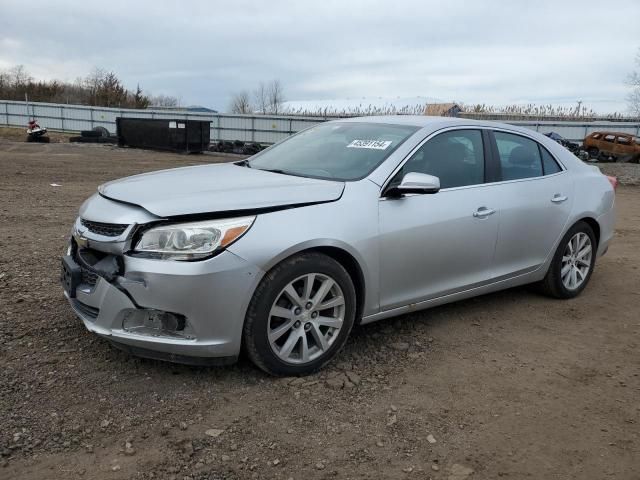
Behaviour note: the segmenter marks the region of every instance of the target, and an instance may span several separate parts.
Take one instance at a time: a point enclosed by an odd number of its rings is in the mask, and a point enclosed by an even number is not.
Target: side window
[[[544,174],[549,175],[562,171],[560,167],[556,161],[552,156],[544,147],[540,146],[540,151],[542,159]]]
[[[513,180],[543,176],[543,171],[539,148],[537,142],[522,136],[513,134],[495,131],[494,134],[499,154],[503,180]]]
[[[630,138],[625,136],[618,136],[617,139],[617,143],[619,144],[626,145],[630,145]]]
[[[601,136],[601,134],[597,133],[595,133],[590,136],[594,139],[599,139]]]
[[[449,188],[484,183],[484,157],[482,135],[481,130],[455,130],[440,134],[426,142],[405,164],[392,181],[390,185],[398,185],[406,173],[415,172],[424,173],[436,176],[440,179],[441,188]]]
[[[609,134],[604,136],[604,141],[611,142],[612,144],[615,140],[615,135],[611,135]]]

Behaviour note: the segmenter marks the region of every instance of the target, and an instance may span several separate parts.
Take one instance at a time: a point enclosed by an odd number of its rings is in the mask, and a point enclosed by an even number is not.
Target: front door
[[[399,198],[381,198],[379,205],[380,241],[380,303],[382,311],[490,283],[500,213],[497,207],[497,199],[493,185],[485,183],[485,164],[483,138],[481,130],[463,129],[446,131],[430,139],[415,152],[391,181],[391,185],[398,183],[407,172],[419,172],[438,176],[442,189],[436,194],[409,195]]]

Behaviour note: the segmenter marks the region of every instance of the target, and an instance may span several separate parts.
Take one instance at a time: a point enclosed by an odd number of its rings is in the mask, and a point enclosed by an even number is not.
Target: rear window
[[[553,157],[544,147],[540,147],[540,151],[542,159],[544,174],[546,175],[550,175],[561,171],[561,168]]]
[[[499,154],[503,180],[513,180],[543,176],[543,172],[540,151],[537,143],[530,139],[518,135],[495,131],[494,134]]]

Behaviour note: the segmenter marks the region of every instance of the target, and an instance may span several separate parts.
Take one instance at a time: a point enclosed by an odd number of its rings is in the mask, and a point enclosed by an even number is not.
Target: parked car
[[[242,162],[189,167],[144,174],[106,183],[81,206],[62,265],[62,283],[72,308],[88,329],[133,354],[185,363],[233,362],[243,348],[256,365],[274,375],[302,375],[316,370],[331,360],[345,343],[354,324],[363,324],[523,284],[538,283],[550,296],[563,299],[576,297],[589,282],[597,257],[607,252],[614,230],[614,188],[605,176],[544,135],[506,124],[434,117],[391,116],[347,119],[320,124],[297,134]]]
[[[555,132],[550,132],[545,134],[545,135],[558,143],[563,146],[576,155],[579,154],[580,148],[579,144],[566,139],[557,133]]]
[[[638,163],[640,156],[640,138],[627,133],[607,132],[593,132],[584,138],[583,149],[587,151],[592,158],[598,158],[602,157],[607,158],[611,157],[614,160],[623,160]]]

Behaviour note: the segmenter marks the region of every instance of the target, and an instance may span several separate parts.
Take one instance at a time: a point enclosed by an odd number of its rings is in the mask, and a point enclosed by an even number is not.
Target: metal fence
[[[247,142],[274,143],[296,132],[315,124],[325,122],[328,118],[291,116],[213,114],[198,112],[170,111],[159,109],[125,109],[46,103],[30,103],[27,110],[27,105],[23,102],[0,100],[0,125],[25,127],[30,117],[35,117],[41,126],[53,130],[76,132],[102,126],[115,133],[115,117],[128,117],[162,119],[202,120],[211,122],[211,140],[239,140]],[[543,133],[555,132],[570,140],[581,141],[585,136],[594,131],[612,131],[629,133],[640,137],[640,122],[599,121],[591,122],[559,121],[507,121],[506,123],[522,126]]]

